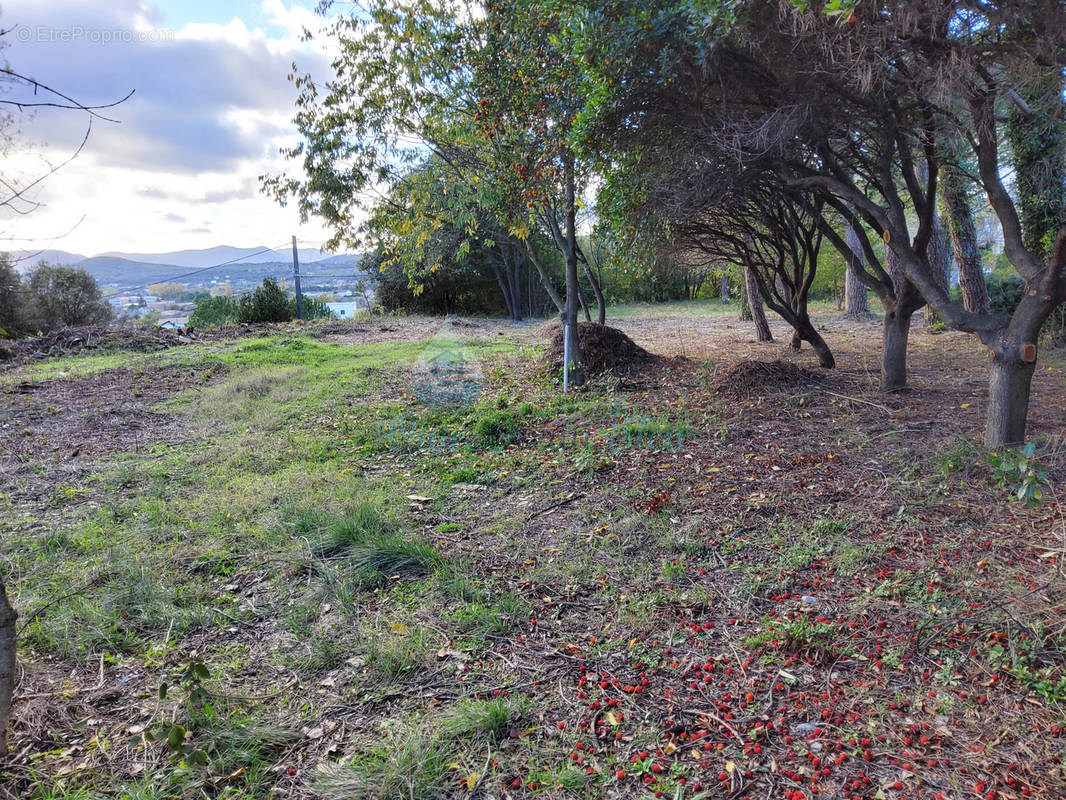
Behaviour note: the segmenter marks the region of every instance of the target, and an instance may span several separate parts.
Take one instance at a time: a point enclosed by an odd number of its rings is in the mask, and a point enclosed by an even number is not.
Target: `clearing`
[[[80,349],[67,337],[49,359],[22,352],[0,374],[0,562],[23,625],[12,753],[0,771],[0,797],[39,800],[227,798],[817,798],[1058,798],[1066,794],[1066,519],[1055,495],[1066,476],[1066,356],[1042,352],[1029,427],[1051,487],[1044,502],[1028,510],[1011,492],[1037,469],[1008,458],[994,470],[980,447],[987,357],[972,337],[914,328],[910,364],[912,392],[887,398],[876,390],[880,323],[822,313],[819,321],[840,368],[820,371],[810,350],[791,354],[782,325],[773,344],[758,344],[732,308],[700,303],[616,309],[608,320],[657,357],[619,366],[566,396],[542,359],[551,333],[539,323],[389,317],[346,323],[276,326],[189,341],[129,345],[137,352]]]

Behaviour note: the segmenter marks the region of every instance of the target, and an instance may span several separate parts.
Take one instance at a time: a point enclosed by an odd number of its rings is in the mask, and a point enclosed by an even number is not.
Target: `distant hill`
[[[27,272],[42,261],[52,264],[78,264],[86,258],[84,255],[76,254],[60,250],[48,249],[46,250],[24,250],[10,251],[8,254],[19,272]]]
[[[230,246],[218,246],[210,248],[150,254],[114,252],[103,253],[99,255],[119,258],[140,263],[171,265],[189,268],[201,268],[238,260],[242,263],[253,264],[291,261],[291,247],[284,247],[274,250],[264,247],[243,248]],[[314,249],[297,249],[301,263],[310,263],[331,257],[327,253]]]
[[[14,251],[10,254],[20,272],[27,272],[42,260],[52,264],[70,264],[84,268],[104,287],[108,287],[111,293],[144,291],[150,283],[177,282],[194,289],[229,283],[235,292],[261,282],[264,277],[292,278],[291,248],[274,251],[263,248],[242,248],[221,246],[201,250],[188,250],[156,254],[107,253],[91,257],[57,250],[31,251]],[[318,250],[300,249],[301,274],[309,279],[321,276],[315,285],[343,287],[359,277],[360,254],[327,255]]]

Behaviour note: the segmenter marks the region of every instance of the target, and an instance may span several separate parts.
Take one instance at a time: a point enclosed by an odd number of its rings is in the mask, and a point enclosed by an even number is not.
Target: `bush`
[[[325,318],[330,319],[335,316],[325,303],[317,298],[304,295],[302,301],[303,318],[306,320],[321,319]],[[295,296],[292,299],[292,316],[296,317],[296,305]]]
[[[294,306],[274,278],[264,278],[263,283],[252,292],[241,297],[238,303],[237,321],[243,323],[278,322],[290,321],[294,315]]]
[[[227,296],[207,296],[198,297],[196,306],[189,319],[189,325],[198,328],[220,327],[237,321],[238,315],[238,303]]]
[[[49,265],[42,262],[29,277],[25,287],[26,315],[29,328],[46,331],[57,327],[105,323],[112,319],[112,308],[104,298],[96,281],[85,269],[63,265]]]

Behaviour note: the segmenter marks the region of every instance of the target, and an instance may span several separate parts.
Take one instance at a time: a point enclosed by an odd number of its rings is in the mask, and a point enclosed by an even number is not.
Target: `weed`
[[[1030,508],[1038,506],[1045,498],[1045,492],[1049,485],[1049,469],[1035,458],[1035,443],[1029,442],[1022,448],[989,453],[988,461],[993,470],[993,482],[1000,487],[1009,487],[1016,498],[1022,501]]]

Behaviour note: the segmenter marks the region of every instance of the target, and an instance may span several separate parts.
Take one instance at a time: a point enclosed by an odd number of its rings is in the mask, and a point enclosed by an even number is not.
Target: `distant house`
[[[339,319],[352,319],[357,312],[366,308],[366,303],[360,300],[355,301],[337,302],[328,302],[324,305]]]

